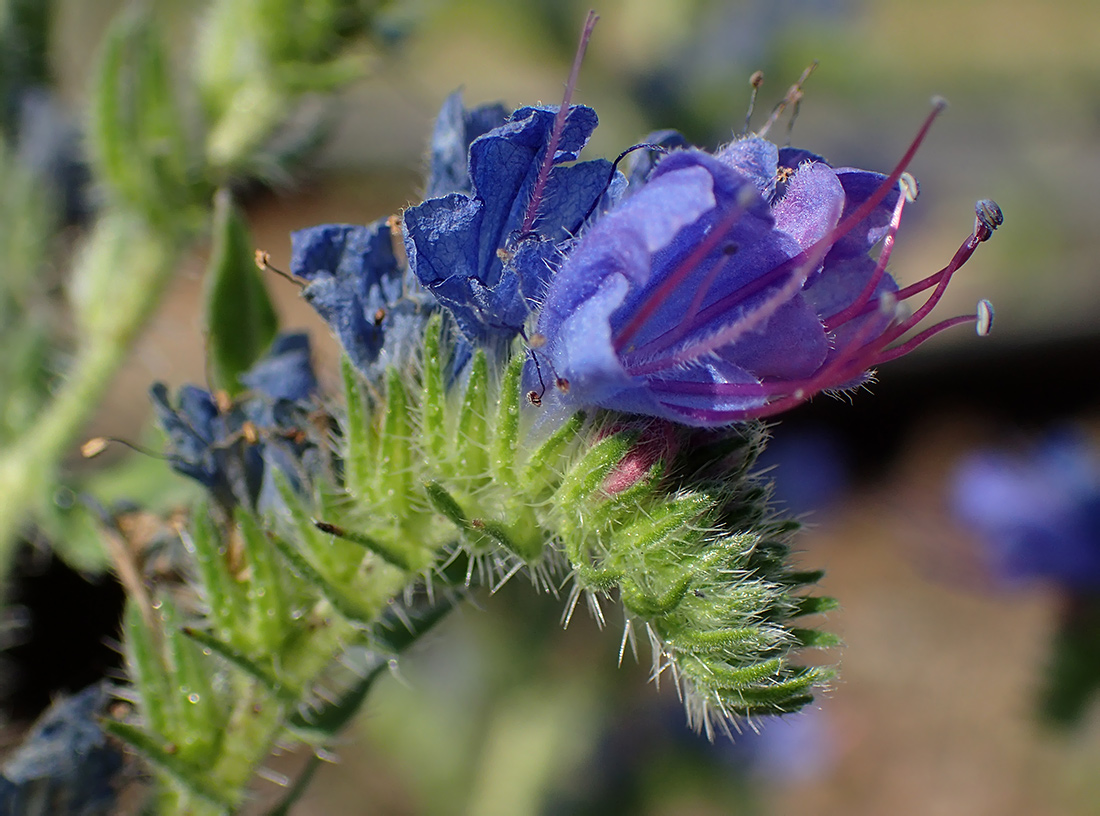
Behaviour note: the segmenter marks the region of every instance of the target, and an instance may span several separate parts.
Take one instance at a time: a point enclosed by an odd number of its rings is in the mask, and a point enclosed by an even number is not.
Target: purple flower
[[[478,346],[493,347],[507,343],[520,331],[571,241],[602,200],[612,198],[618,189],[612,165],[606,159],[562,165],[576,160],[597,124],[595,112],[585,106],[572,106],[557,126],[558,107],[527,107],[516,110],[504,123],[473,139],[469,145],[467,177],[456,177],[455,160],[458,127],[457,96],[452,96],[445,105],[433,139],[431,191],[453,188],[454,192],[431,198],[404,213],[405,245],[411,272],[452,313],[465,336]],[[495,111],[487,115],[476,110],[463,118],[463,133],[482,127]]]
[[[388,365],[402,366],[412,360],[421,340],[423,328],[435,304],[407,272],[394,253],[389,220],[382,219],[368,226],[333,224],[321,225],[292,233],[291,274],[309,283],[301,293],[334,331],[353,364],[370,379],[378,381]]]
[[[236,402],[226,406],[205,389],[187,384],[179,389],[174,406],[164,383],[154,383],[150,392],[158,422],[167,435],[171,466],[178,472],[202,483],[224,508],[238,504],[263,509],[279,502],[273,471],[279,471],[297,491],[308,481],[308,473],[321,472],[320,449],[309,415],[312,401],[318,387],[311,361],[307,334],[284,334],[278,336],[265,356],[240,378],[252,391]]]
[[[567,409],[590,406],[661,417],[695,426],[717,426],[783,411],[821,391],[851,388],[871,378],[873,366],[907,352],[933,334],[975,316],[952,318],[896,343],[927,316],[954,273],[1001,221],[993,202],[982,202],[976,227],[947,267],[902,291],[885,271],[904,205],[915,196],[915,183],[902,173],[938,111],[937,106],[898,167],[889,176],[848,168],[835,169],[813,153],[776,147],[758,136],[735,141],[712,155],[692,148],[666,154],[647,178],[585,232],[560,267],[542,302],[527,380],[537,404],[546,392]],[[927,302],[908,316],[897,307],[900,302],[935,287]],[[979,332],[987,331],[991,313],[985,301],[979,305]],[[876,259],[868,253],[880,241],[883,245]]]
[[[1100,458],[1083,437],[1065,432],[1052,436],[1027,455],[1012,455],[998,450],[971,455],[961,463],[953,481],[953,502],[956,514],[980,534],[992,569],[1010,584],[1045,578],[1070,589],[1094,591],[1100,587]]]

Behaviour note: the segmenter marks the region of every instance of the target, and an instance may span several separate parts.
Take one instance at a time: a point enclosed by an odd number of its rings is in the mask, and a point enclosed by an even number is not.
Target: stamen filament
[[[901,344],[886,350],[875,358],[873,365],[878,365],[908,354],[933,336],[947,329],[966,323],[974,323],[979,319],[975,314],[961,315],[944,320],[928,328]]]
[[[584,25],[561,105],[555,117],[545,154],[528,203],[520,233],[526,235],[531,231],[542,200],[568,114],[572,97],[579,75],[579,71],[594,27],[599,18],[595,11],[590,11]]]
[[[940,273],[940,278],[935,289],[922,306],[906,319],[893,328],[882,334],[881,348],[897,339],[914,327],[929,314],[944,294],[953,275],[973,254],[980,242],[977,236],[971,235],[960,247],[956,252],[951,261]]]
[[[831,331],[859,315],[870,300],[884,274],[895,243],[896,234],[900,226],[900,221],[907,199],[906,195],[900,195],[891,218],[886,236],[873,273],[865,287],[858,297],[844,309],[826,318],[823,322],[826,331]]]
[[[799,78],[788,90],[783,99],[777,103],[768,119],[756,135],[764,137],[778,119],[788,104],[797,103],[802,97],[802,86],[817,67],[819,62],[815,59],[803,72]]]

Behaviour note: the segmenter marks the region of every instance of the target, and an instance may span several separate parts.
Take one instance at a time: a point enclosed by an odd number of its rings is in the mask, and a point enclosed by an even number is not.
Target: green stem
[[[0,460],[0,559],[0,572],[6,571],[13,543],[27,514],[46,500],[58,463],[69,451],[108,388],[144,324],[160,300],[186,236],[155,235],[138,220],[121,216],[103,219],[89,238],[88,247],[73,278],[79,291],[75,291],[77,320],[85,330],[81,351],[59,391],[45,407],[36,423]]]

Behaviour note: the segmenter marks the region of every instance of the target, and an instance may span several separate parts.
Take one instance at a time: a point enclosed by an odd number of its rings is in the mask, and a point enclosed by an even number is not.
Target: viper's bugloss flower
[[[382,219],[368,226],[328,224],[292,232],[291,274],[307,283],[302,294],[334,331],[353,364],[370,379],[377,382],[387,365],[403,366],[420,345],[426,320],[438,304],[409,276],[405,266],[394,253],[390,220]]]
[[[300,490],[308,480],[307,474],[320,472],[318,440],[310,419],[311,402],[319,387],[311,363],[308,335],[299,333],[278,335],[267,354],[240,378],[250,389],[246,396],[227,406],[207,390],[187,384],[179,389],[174,406],[164,383],[155,383],[149,391],[159,423],[169,439],[169,461],[175,471],[201,482],[224,507],[240,504],[250,508],[262,508],[277,501],[277,490],[273,480],[273,469],[280,471],[294,489]]]
[[[1077,433],[1064,432],[1051,436],[1027,454],[991,451],[972,454],[961,463],[954,478],[952,494],[955,513],[981,536],[991,570],[1008,583],[1019,584],[1041,579],[1069,589],[1094,591],[1100,587],[1100,457],[1087,440]]]
[[[903,340],[932,310],[953,274],[1000,223],[1000,212],[992,202],[980,202],[975,228],[945,268],[902,290],[885,271],[905,204],[916,197],[916,184],[903,171],[941,107],[937,105],[898,167],[888,176],[850,168],[835,169],[817,155],[789,148],[781,150],[758,136],[738,140],[711,154],[695,149],[673,150],[577,241],[555,275],[541,305],[527,379],[538,403],[548,389],[568,408],[594,406],[660,417],[696,426],[714,426],[779,413],[822,391],[847,389],[868,381],[877,365],[906,353],[935,333],[962,322],[977,321],[979,333],[987,332],[992,313],[987,301],[979,303],[978,315],[948,319]],[[911,314],[903,302],[932,288],[934,292]],[[877,258],[868,254],[881,241]]]
[[[457,94],[446,101],[433,137],[430,191],[454,190],[404,211],[405,246],[411,272],[452,313],[465,336],[476,345],[490,348],[510,341],[522,328],[573,238],[597,211],[599,202],[613,200],[621,185],[608,183],[615,178],[611,163],[601,159],[573,164],[598,123],[594,110],[583,106],[568,107],[562,122],[556,124],[560,107],[525,107],[514,111],[506,121],[469,141],[466,174],[457,172],[457,146],[498,114],[498,106],[463,113]]]

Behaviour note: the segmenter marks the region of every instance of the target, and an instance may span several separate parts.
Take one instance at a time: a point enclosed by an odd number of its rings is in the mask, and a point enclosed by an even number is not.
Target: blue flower
[[[98,723],[112,696],[105,683],[87,687],[75,695],[57,700],[39,717],[18,748],[7,757],[0,774],[0,814],[83,814],[90,816],[115,812],[117,791],[124,762],[122,750],[108,738]]]
[[[508,111],[500,104],[483,105],[469,110],[464,107],[460,92],[456,91],[446,99],[437,117],[431,141],[429,178],[426,187],[426,198],[435,198],[451,193],[473,193],[468,164],[468,154],[471,143],[479,137],[504,124],[508,117]]]
[[[982,537],[991,568],[1005,581],[1016,584],[1043,578],[1070,589],[1096,591],[1100,586],[1100,458],[1084,437],[1066,431],[1049,437],[1032,452],[1019,456],[996,450],[971,455],[959,465],[953,484],[954,511]]]
[[[711,154],[693,148],[671,152],[577,241],[555,275],[543,300],[526,381],[538,403],[545,395],[567,409],[592,406],[660,417],[696,426],[717,426],[780,412],[824,390],[848,389],[871,378],[873,366],[907,352],[930,335],[975,316],[952,318],[892,346],[929,313],[953,274],[1001,221],[993,202],[982,202],[976,227],[947,267],[902,291],[885,271],[905,203],[915,198],[915,184],[902,170],[932,121],[930,117],[902,163],[889,176],[848,168],[835,169],[813,153],[776,147],[758,136],[739,140]],[[934,287],[929,300],[909,316],[897,303]],[[983,301],[978,310],[979,331],[987,331],[991,308]],[[868,254],[879,241],[884,246],[876,259]]]
[[[394,253],[391,229],[388,220],[384,219],[367,226],[332,224],[317,226],[292,233],[291,274],[309,283],[302,292],[304,297],[333,329],[353,364],[371,380],[378,381],[387,366],[403,367],[414,359],[427,318],[435,306],[431,299],[409,275]]]
[[[284,334],[277,337],[266,355],[240,378],[251,390],[244,398],[224,407],[209,391],[189,384],[180,388],[174,406],[164,383],[153,384],[150,393],[159,424],[167,435],[171,466],[178,472],[204,484],[221,506],[228,508],[238,504],[262,510],[280,504],[273,474],[278,470],[296,490],[302,491],[310,473],[321,472],[321,447],[310,417],[310,406],[318,388],[311,361],[307,334]]]
[[[514,111],[507,121],[472,140],[469,146],[467,176],[457,174],[457,97],[450,97],[436,129],[429,192],[451,188],[454,192],[431,198],[404,213],[405,245],[410,269],[419,281],[451,311],[464,335],[476,345],[500,349],[520,331],[574,237],[602,202],[612,200],[618,188],[611,162],[597,160],[562,166],[576,160],[597,124],[595,112],[581,105],[569,108],[560,132],[554,129],[557,107],[527,107]],[[477,111],[470,115],[476,132],[493,116]],[[548,150],[553,149],[552,170],[542,167]],[[463,118],[463,134],[471,133]]]

